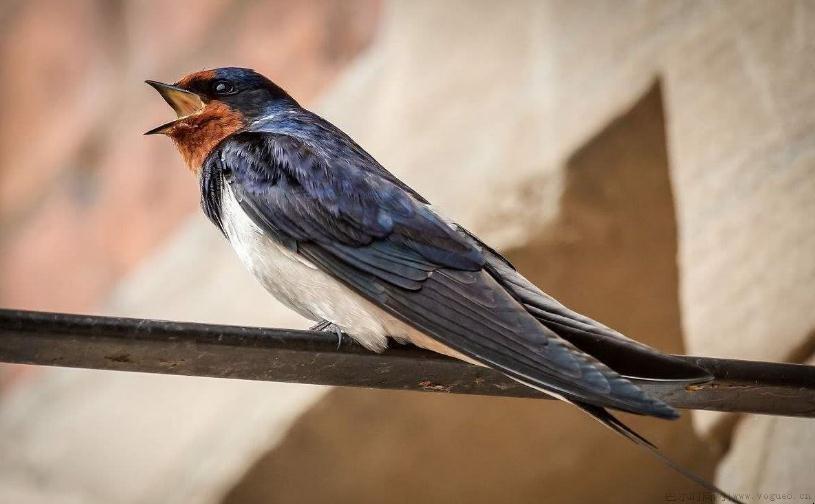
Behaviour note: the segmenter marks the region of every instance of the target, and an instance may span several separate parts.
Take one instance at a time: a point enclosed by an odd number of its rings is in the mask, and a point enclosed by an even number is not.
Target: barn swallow
[[[439,214],[425,198],[389,172],[339,128],[304,108],[279,86],[250,69],[222,68],[189,74],[173,85],[147,80],[177,113],[177,118],[146,133],[169,135],[200,184],[202,210],[233,247],[240,259],[270,293],[290,308],[324,328],[342,330],[371,351],[384,351],[389,337],[478,365],[491,367],[526,385],[577,406],[613,430],[647,449],[689,478],[737,503],[731,496],[665,458],[655,447],[608,412],[606,408],[667,419],[677,418],[677,411],[639,388],[627,378],[700,383],[711,378],[704,370],[627,338],[600,323],[568,309],[527,280],[507,260],[466,229]]]

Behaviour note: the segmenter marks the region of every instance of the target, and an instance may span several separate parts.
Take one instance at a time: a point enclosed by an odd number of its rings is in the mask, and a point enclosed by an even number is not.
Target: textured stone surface
[[[261,454],[264,447],[276,442],[294,418],[322,394],[318,387],[255,382],[73,370],[47,372],[17,387],[4,401],[0,414],[0,502],[31,504],[61,502],[106,503],[141,503],[145,502],[196,503],[214,502],[242,474],[243,468]]]
[[[492,503],[499,502],[528,503],[554,502],[561,503],[616,502],[652,504],[665,501],[666,495],[693,492],[697,488],[657,464],[645,454],[565,404],[531,400],[489,399],[473,397],[336,389],[300,419],[277,448],[261,460],[223,502],[233,504],[320,502],[353,503]],[[661,440],[666,451],[709,476],[714,457],[692,436],[690,422],[657,426],[634,421],[635,426]]]
[[[754,1],[749,7],[725,3],[712,5],[693,39],[677,43],[667,72],[666,87],[671,116],[670,139],[680,226],[683,313],[689,351],[725,357],[773,360],[801,359],[794,354],[815,326],[812,294],[815,283],[815,142],[815,89],[801,84],[815,79],[815,4],[808,2],[782,2],[778,6]]]
[[[434,1],[388,2],[378,40],[325,97],[324,115],[352,134],[390,169],[492,243],[511,251],[526,273],[567,302],[636,337],[670,351],[681,351],[680,333],[693,353],[744,358],[805,360],[812,351],[814,260],[813,87],[813,2],[700,2],[674,1],[540,2]],[[649,503],[664,498],[671,475],[560,406],[485,400],[340,391],[309,413],[277,451],[271,452],[232,496],[296,502],[300,492],[316,491],[312,471],[318,467],[336,497],[375,501],[397,486],[418,499],[506,499],[508,480],[517,499],[632,501],[631,487]],[[78,307],[99,296],[76,293],[78,303],[65,297],[73,283],[102,291],[162,233],[194,206],[194,192],[182,170],[127,172],[124,162],[132,157],[141,165],[179,166],[169,145],[153,143],[139,154],[130,143],[136,132],[103,129],[105,142],[55,143],[54,149],[82,153],[77,159],[104,159],[112,191],[75,210],[74,195],[97,194],[86,187],[106,187],[99,170],[59,186],[56,196],[32,197],[19,213],[27,224],[2,228],[0,300],[27,306]],[[254,64],[271,74],[301,97],[313,92],[334,69],[321,58],[335,49],[320,36],[332,33],[319,12],[348,8],[321,1],[287,13],[279,3],[242,2],[227,14],[223,2],[207,2],[198,20],[186,16],[183,4],[158,15],[140,3],[123,4],[125,52],[134,63],[124,74],[99,70],[95,75],[126,75],[117,87],[224,62]],[[291,322],[270,306],[234,302],[235,292],[253,293],[218,245],[220,239],[200,221],[180,235],[165,259],[148,263],[114,305],[117,312],[155,315],[152,298],[175,316],[216,316],[223,302],[246,322],[261,313],[277,326]],[[811,422],[748,416],[730,440],[731,417],[693,415],[697,428],[732,447],[719,479],[730,491],[790,492],[812,474]],[[657,162],[642,141],[664,144],[659,120],[617,136],[598,133],[643,96],[657,78],[662,84],[668,157]],[[691,437],[688,426],[633,420],[634,425],[704,472],[715,457]],[[656,219],[669,206],[665,187],[643,194],[633,169],[668,164],[678,221]],[[145,128],[168,111],[140,84],[134,102],[107,108]],[[122,210],[93,218],[97,201],[123,201]],[[37,488],[36,481],[65,481],[43,469],[22,492]],[[33,176],[61,180],[63,171],[45,166]],[[342,436],[366,424],[372,435],[357,432],[349,449]],[[75,112],[88,124],[97,124],[92,106]],[[179,28],[153,35],[150,28],[163,20]],[[105,234],[77,235],[77,221]],[[628,487],[632,464],[648,466]],[[37,33],[41,17],[29,14],[27,30]],[[166,195],[151,192],[157,178],[166,180]],[[133,183],[133,196],[117,193],[125,182]],[[363,470],[378,475],[355,487]],[[473,425],[473,418],[488,410],[484,425]],[[616,166],[613,177],[602,176],[603,165]],[[439,473],[448,476],[449,486],[436,485]],[[14,15],[33,9],[18,1]],[[82,64],[92,69],[105,52]],[[250,25],[252,36],[238,36]],[[155,205],[144,210],[144,197]]]
[[[0,401],[0,502],[35,504],[57,502],[110,503],[203,503],[216,502],[242,474],[246,466],[282,437],[291,422],[325,392],[316,386],[50,368],[17,383]],[[116,290],[107,310],[108,314],[245,325],[303,327],[306,322],[273,300],[240,265],[231,249],[203,217],[195,216],[162,252],[148,261]]]

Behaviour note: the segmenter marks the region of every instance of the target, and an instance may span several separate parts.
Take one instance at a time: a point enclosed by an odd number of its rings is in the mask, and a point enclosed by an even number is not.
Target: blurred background
[[[505,252],[523,273],[561,301],[665,352],[815,364],[815,1],[560,1],[368,0],[288,2],[251,0],[115,1],[7,0],[0,2],[0,307],[285,327],[308,325],[262,292],[198,209],[197,185],[167,139],[140,135],[173,115],[143,79],[174,81],[185,73],[218,66],[254,67],[350,134],[386,166],[443,210]],[[701,491],[568,406],[548,401],[470,397],[0,365],[0,502],[18,503],[581,502],[653,503],[707,498]],[[625,420],[677,459],[729,490],[759,499],[773,493],[815,497],[815,422],[746,415],[689,413],[674,423],[626,416]]]

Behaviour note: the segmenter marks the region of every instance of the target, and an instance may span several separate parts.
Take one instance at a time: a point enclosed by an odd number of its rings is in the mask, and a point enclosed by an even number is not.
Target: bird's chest
[[[388,314],[309,262],[262,231],[243,210],[228,184],[223,185],[220,191],[210,193],[206,189],[204,195],[205,207],[217,205],[220,210],[218,214],[223,230],[240,259],[268,291],[284,304],[312,321],[327,320],[337,325],[370,350],[380,351],[387,347],[387,335],[402,341],[408,341],[424,348],[472,362],[466,357],[440,344]],[[218,201],[207,201],[214,194]]]
[[[266,289],[282,302],[309,319],[318,318],[313,309],[320,298],[320,290],[324,288],[327,281],[326,275],[296,253],[282,245],[262,231],[245,213],[227,184],[225,184],[221,193],[220,217],[223,229],[231,245],[243,263],[263,285]]]

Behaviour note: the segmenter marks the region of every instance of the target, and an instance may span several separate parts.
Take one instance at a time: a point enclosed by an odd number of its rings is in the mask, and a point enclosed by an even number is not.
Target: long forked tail
[[[656,446],[621,422],[604,408],[584,403],[569,401],[590,415],[596,420],[617,433],[641,447],[675,471],[709,491],[722,497],[727,500],[736,504],[744,504],[744,502],[723,491],[712,483],[706,480],[697,474],[682,466],[662,453]]]

